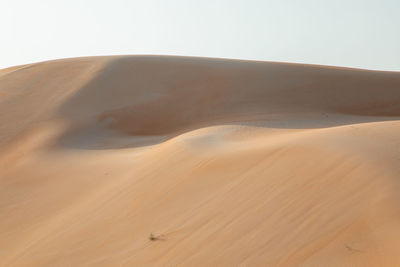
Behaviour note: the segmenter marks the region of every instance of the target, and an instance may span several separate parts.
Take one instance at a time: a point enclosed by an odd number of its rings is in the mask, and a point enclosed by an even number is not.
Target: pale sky
[[[199,56],[305,63],[400,71],[400,0],[147,0],[0,0],[0,68],[16,65],[60,58],[99,55],[134,54],[153,54]]]

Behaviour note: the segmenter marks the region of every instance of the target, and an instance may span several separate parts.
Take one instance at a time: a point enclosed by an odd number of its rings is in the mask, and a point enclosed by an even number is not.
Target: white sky
[[[0,68],[15,65],[59,58],[96,55],[131,54],[165,54],[250,59],[272,61],[296,62],[400,71],[400,0],[108,0],[0,0]]]

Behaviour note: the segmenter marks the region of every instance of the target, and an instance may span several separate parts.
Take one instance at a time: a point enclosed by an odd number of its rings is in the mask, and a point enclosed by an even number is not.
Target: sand
[[[283,63],[161,56],[115,56],[66,59],[19,66],[0,71],[0,266],[400,266],[400,73]],[[152,232],[156,240],[148,239]]]

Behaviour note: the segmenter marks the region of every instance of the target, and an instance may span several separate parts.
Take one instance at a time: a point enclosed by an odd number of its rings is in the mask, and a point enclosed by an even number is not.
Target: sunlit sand
[[[116,56],[57,60],[0,70],[0,266],[398,266],[400,258],[400,73],[372,71],[321,66],[281,63],[164,56]]]

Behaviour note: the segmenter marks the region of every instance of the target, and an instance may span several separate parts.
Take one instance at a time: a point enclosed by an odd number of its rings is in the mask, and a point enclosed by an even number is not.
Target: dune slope
[[[115,56],[68,59],[44,62],[0,70],[0,266],[345,266],[398,266],[400,262],[398,251],[400,242],[400,73],[281,63],[160,56]],[[149,238],[152,232],[156,240]]]

